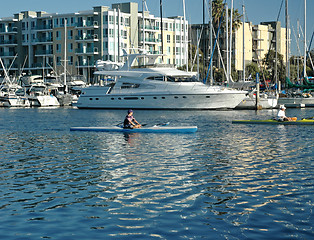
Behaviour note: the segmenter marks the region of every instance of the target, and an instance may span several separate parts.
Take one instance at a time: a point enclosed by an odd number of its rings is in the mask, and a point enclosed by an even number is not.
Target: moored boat
[[[162,55],[142,53],[140,54],[133,54],[125,55],[126,59],[124,66],[114,71],[103,70],[95,72],[96,75],[109,76],[116,79],[116,81],[105,86],[90,87],[83,89],[76,105],[79,108],[95,108],[118,109],[165,109],[172,110],[176,109],[185,110],[226,109],[234,109],[245,97],[246,91],[235,90],[221,86],[210,86],[198,81],[194,73],[182,71],[176,69],[168,65],[155,65],[155,60]],[[140,63],[145,61],[146,58],[147,62],[144,66],[135,66],[135,63]]]

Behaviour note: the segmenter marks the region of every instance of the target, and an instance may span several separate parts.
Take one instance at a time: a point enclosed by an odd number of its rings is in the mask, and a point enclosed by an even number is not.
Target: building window
[[[56,40],[61,40],[61,32],[60,31],[56,31]]]
[[[169,35],[167,35],[167,43],[171,43],[171,36]]]
[[[59,25],[59,21],[57,17],[55,20],[54,18],[54,27],[58,27]]]
[[[56,44],[56,52],[59,53],[61,52],[61,44]]]
[[[69,65],[73,65],[73,56],[69,56],[68,59],[68,63]]]
[[[109,37],[114,37],[114,30],[113,29],[109,29]]]
[[[73,52],[73,45],[74,44],[70,43],[68,45],[69,52]]]
[[[68,39],[73,39],[73,30],[69,30],[68,33]]]
[[[114,16],[109,16],[109,24],[113,24],[114,22]]]

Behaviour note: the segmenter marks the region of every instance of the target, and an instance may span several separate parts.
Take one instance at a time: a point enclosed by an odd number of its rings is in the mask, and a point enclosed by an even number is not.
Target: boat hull
[[[195,133],[197,130],[197,126],[191,126],[171,127],[168,126],[164,127],[160,126],[136,128],[132,129],[126,129],[119,127],[115,126],[117,127],[72,127],[71,126],[70,131],[82,131],[103,132],[114,132],[135,133]]]
[[[280,125],[314,125],[314,120],[308,119],[303,119],[305,120],[290,121],[286,121],[268,120],[235,120],[231,122],[234,124],[263,124]]]
[[[145,94],[136,94],[124,95],[112,94],[88,96],[81,95],[76,105],[78,108],[111,109],[152,109],[175,110],[198,110],[221,109],[234,109],[242,100],[245,96],[245,92],[223,92],[218,93],[183,94],[182,93],[174,94],[167,93]]]
[[[260,98],[259,101],[259,106],[263,109],[272,109],[276,107],[278,103],[278,98]],[[246,97],[245,99],[241,101],[241,103],[235,108],[238,109],[255,109],[256,107],[256,99],[255,99],[252,97]]]

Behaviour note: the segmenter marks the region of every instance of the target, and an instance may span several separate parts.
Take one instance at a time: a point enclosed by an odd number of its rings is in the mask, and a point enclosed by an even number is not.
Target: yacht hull
[[[88,96],[81,95],[76,105],[77,107],[82,109],[86,108],[103,109],[154,109],[177,110],[199,110],[222,109],[233,109],[245,98],[245,92],[234,92],[230,91],[224,92],[223,91],[219,93],[184,94],[181,93],[177,94],[172,94],[168,93],[164,94],[142,94],[122,95],[112,94]]]

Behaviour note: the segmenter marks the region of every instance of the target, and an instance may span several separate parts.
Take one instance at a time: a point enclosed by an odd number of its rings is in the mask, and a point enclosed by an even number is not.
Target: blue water
[[[136,134],[85,132],[69,132],[70,126],[108,126],[119,123],[125,117],[125,111],[93,110],[81,110],[69,108],[39,109],[0,109],[0,239],[189,239],[314,239],[313,196],[314,191],[313,144],[314,126],[237,125],[231,124],[231,119],[267,119],[276,115],[276,111],[268,110],[256,111],[135,111],[134,116],[142,123],[171,122],[171,125],[198,125],[199,131],[194,134]],[[314,109],[287,109],[287,116],[314,117]]]

